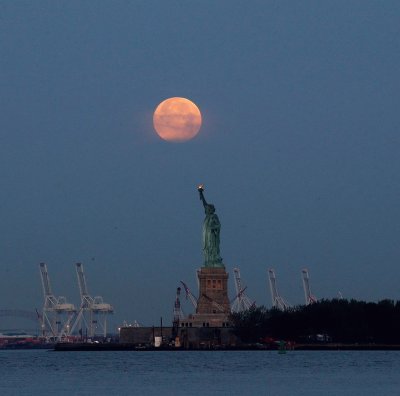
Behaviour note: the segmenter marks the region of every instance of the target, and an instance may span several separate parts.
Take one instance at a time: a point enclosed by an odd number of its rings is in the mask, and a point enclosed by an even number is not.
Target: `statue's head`
[[[215,213],[215,208],[213,204],[207,204],[206,207],[206,213],[207,215]]]

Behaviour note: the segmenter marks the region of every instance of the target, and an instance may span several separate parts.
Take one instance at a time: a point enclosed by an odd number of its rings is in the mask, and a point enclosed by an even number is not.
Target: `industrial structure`
[[[182,286],[183,285],[186,295],[186,299],[189,299],[191,303],[195,310],[197,309],[197,298],[194,296],[185,282],[181,281]]]
[[[42,283],[44,298],[44,303],[41,318],[41,335],[49,340],[59,340],[70,335],[71,331],[71,323],[76,312],[75,306],[67,302],[66,298],[62,296],[57,297],[53,294],[48,273],[47,266],[44,262],[39,265]]]
[[[173,316],[173,326],[175,327],[179,327],[180,322],[184,319],[184,315],[181,307],[180,298],[181,289],[182,288],[178,287],[176,292],[176,296],[174,305]]]
[[[109,304],[103,302],[103,298],[100,296],[93,297],[89,294],[84,273],[83,264],[81,263],[76,263],[76,270],[81,300],[81,304],[79,310],[72,327],[71,332],[78,328],[80,333],[86,332],[88,337],[94,337],[101,330],[103,337],[106,337],[107,331],[107,316],[114,312],[113,307]]]
[[[304,269],[300,272],[302,272],[302,276],[303,284],[305,299],[305,305],[309,305],[313,303],[317,302],[317,298],[311,293],[310,282],[309,274],[307,269]]]
[[[249,297],[245,293],[247,286],[243,287],[241,281],[240,271],[238,267],[233,269],[234,274],[234,278],[235,284],[236,295],[231,304],[231,312],[242,312],[247,310],[254,306],[255,306],[255,302],[251,301]]]
[[[103,298],[100,296],[91,297],[88,291],[82,263],[76,264],[76,270],[81,301],[78,311],[73,304],[67,302],[66,297],[62,296],[56,297],[52,290],[46,263],[40,263],[39,267],[41,277],[44,299],[44,304],[41,313],[37,312],[37,317],[40,321],[41,335],[49,341],[58,341],[63,340],[71,336],[77,332],[82,336],[92,337],[101,333],[102,337],[106,337],[107,331],[107,316],[113,312],[113,307],[109,304],[103,302]]]
[[[269,278],[269,282],[271,294],[272,304],[273,307],[283,311],[288,309],[290,306],[285,300],[278,292],[275,273],[274,269],[270,269],[268,270]]]

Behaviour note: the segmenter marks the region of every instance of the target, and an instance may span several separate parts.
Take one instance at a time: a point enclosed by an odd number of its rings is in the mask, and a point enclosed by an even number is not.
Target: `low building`
[[[178,329],[171,327],[122,327],[120,330],[120,343],[131,344],[137,346],[154,346],[157,338],[161,337],[164,345],[180,347],[186,349],[199,349],[222,348],[229,348],[238,346],[240,342],[238,338],[234,333],[234,329],[230,327],[191,327],[179,327]]]

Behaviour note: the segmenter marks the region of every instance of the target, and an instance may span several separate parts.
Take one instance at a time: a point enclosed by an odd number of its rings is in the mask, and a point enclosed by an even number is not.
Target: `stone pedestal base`
[[[220,314],[194,314],[190,315],[184,319],[180,323],[180,327],[230,327],[229,318],[229,314],[222,313]]]
[[[230,304],[228,296],[228,287],[227,289],[228,274],[224,268],[214,268],[202,267],[198,273],[199,285],[199,296],[196,314],[230,314]]]
[[[199,285],[199,295],[197,305],[196,313],[190,315],[181,321],[180,327],[229,327],[230,305],[228,294],[228,274],[224,268],[216,268],[202,267],[198,273]]]

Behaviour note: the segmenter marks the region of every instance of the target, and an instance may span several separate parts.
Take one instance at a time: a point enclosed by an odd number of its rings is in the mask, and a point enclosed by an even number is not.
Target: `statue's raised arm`
[[[200,195],[200,199],[202,202],[205,209],[206,209],[207,204],[208,205],[206,201],[203,193],[204,189],[203,183],[198,186],[198,190]]]
[[[204,266],[207,267],[216,267],[225,268],[221,258],[220,253],[219,244],[220,246],[220,231],[221,225],[217,216],[214,205],[208,204],[205,198],[203,193],[204,189],[204,185],[199,185],[198,189],[200,196],[200,200],[202,201],[205,211],[206,216],[203,223],[203,227],[202,238],[203,242]]]

